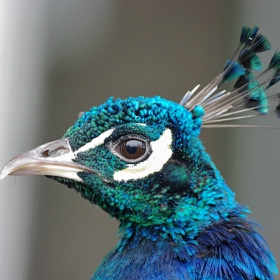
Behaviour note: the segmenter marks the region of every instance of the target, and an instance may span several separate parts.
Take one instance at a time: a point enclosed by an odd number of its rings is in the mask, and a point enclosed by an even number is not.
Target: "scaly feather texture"
[[[248,208],[238,204],[235,199],[235,195],[228,187],[199,139],[202,125],[226,120],[240,118],[233,115],[253,110],[262,115],[269,112],[266,90],[279,81],[280,55],[276,52],[266,70],[255,79],[252,70],[259,70],[263,67],[257,53],[270,49],[270,42],[254,28],[242,28],[239,47],[233,57],[227,61],[223,70],[216,78],[199,93],[195,94],[197,87],[183,98],[180,105],[157,96],[152,98],[140,97],[122,100],[110,98],[103,104],[79,115],[79,119],[67,131],[62,139],[42,145],[11,160],[4,169],[1,176],[40,174],[45,175],[75,190],[85,199],[98,206],[120,222],[120,240],[116,247],[104,259],[92,278],[101,280],[112,279],[150,279],[229,280],[272,279],[277,270],[275,261],[265,241],[256,230],[257,225],[247,219]],[[231,93],[223,91],[215,93],[219,85],[237,79]],[[258,79],[270,71],[270,76],[261,83]],[[280,111],[279,104],[276,108],[276,114]]]

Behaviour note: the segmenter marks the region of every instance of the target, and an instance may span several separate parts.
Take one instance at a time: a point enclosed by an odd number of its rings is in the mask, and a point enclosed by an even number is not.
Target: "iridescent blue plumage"
[[[229,119],[246,117],[238,114],[254,110],[262,115],[268,113],[269,105],[266,90],[279,81],[280,54],[276,52],[266,70],[256,77],[252,74],[252,70],[262,70],[260,58],[255,54],[270,49],[270,43],[256,28],[242,28],[239,46],[233,57],[227,61],[223,70],[214,80],[195,95],[196,88],[186,94],[180,104],[158,97],[130,97],[124,100],[109,98],[105,103],[86,112],[67,131],[62,139],[41,146],[12,160],[3,171],[3,177],[8,174],[21,175],[34,172],[46,175],[74,189],[84,198],[98,206],[120,222],[120,240],[116,247],[105,258],[91,279],[123,279],[167,279],[212,280],[273,279],[273,274],[277,272],[276,263],[265,241],[256,230],[257,225],[247,219],[249,209],[236,203],[235,195],[226,184],[210,157],[206,152],[199,138],[202,126],[225,121],[225,116],[238,115]],[[223,91],[216,93],[218,87],[237,78],[232,91],[227,93]],[[270,72],[270,76],[263,81],[259,79]],[[280,111],[279,104],[275,112]]]

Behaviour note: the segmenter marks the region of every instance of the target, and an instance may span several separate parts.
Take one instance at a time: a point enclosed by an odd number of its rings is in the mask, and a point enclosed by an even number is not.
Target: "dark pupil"
[[[126,140],[121,143],[121,155],[128,159],[135,159],[139,158],[144,155],[146,147],[144,142],[139,140],[133,139],[129,140]]]
[[[134,142],[136,141],[130,141],[126,143],[126,151],[130,154],[135,154],[137,151],[137,147],[138,149],[137,143]]]

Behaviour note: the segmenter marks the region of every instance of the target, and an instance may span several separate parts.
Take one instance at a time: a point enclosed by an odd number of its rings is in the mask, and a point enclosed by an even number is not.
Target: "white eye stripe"
[[[133,164],[128,164],[128,167],[122,170],[118,171],[114,173],[114,180],[119,181],[123,181],[134,180],[146,177],[151,174],[160,171],[165,163],[169,160],[172,155],[172,151],[171,147],[172,141],[172,134],[170,129],[166,129],[158,140],[154,141],[150,143],[152,150],[152,152],[148,159],[135,165]]]
[[[111,135],[113,133],[114,129],[111,129],[101,134],[97,137],[93,139],[92,140],[91,142],[87,143],[84,146],[80,147],[76,152],[75,150],[75,154],[77,154],[81,152],[84,152],[90,149],[92,149],[100,145],[104,144],[105,139]]]
[[[104,132],[97,137],[91,140],[91,142],[87,143],[83,146],[78,149],[74,154],[79,154],[77,153],[88,151],[86,150],[92,149],[100,145],[104,144],[105,139],[111,135],[114,132],[115,128],[109,130]],[[146,124],[144,123],[137,123],[137,124],[142,126],[146,126]]]

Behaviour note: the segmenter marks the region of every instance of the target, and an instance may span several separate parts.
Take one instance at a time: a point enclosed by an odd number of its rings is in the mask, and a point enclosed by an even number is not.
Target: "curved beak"
[[[72,150],[67,137],[62,139],[44,144],[34,149],[19,155],[12,159],[4,168],[0,175],[0,179],[4,178],[8,175],[19,175],[23,176],[28,175],[46,175],[62,177],[72,179],[78,181],[83,181],[77,174],[78,172],[85,171],[94,172],[93,170],[87,167],[81,165],[73,161],[76,157],[76,155]]]

